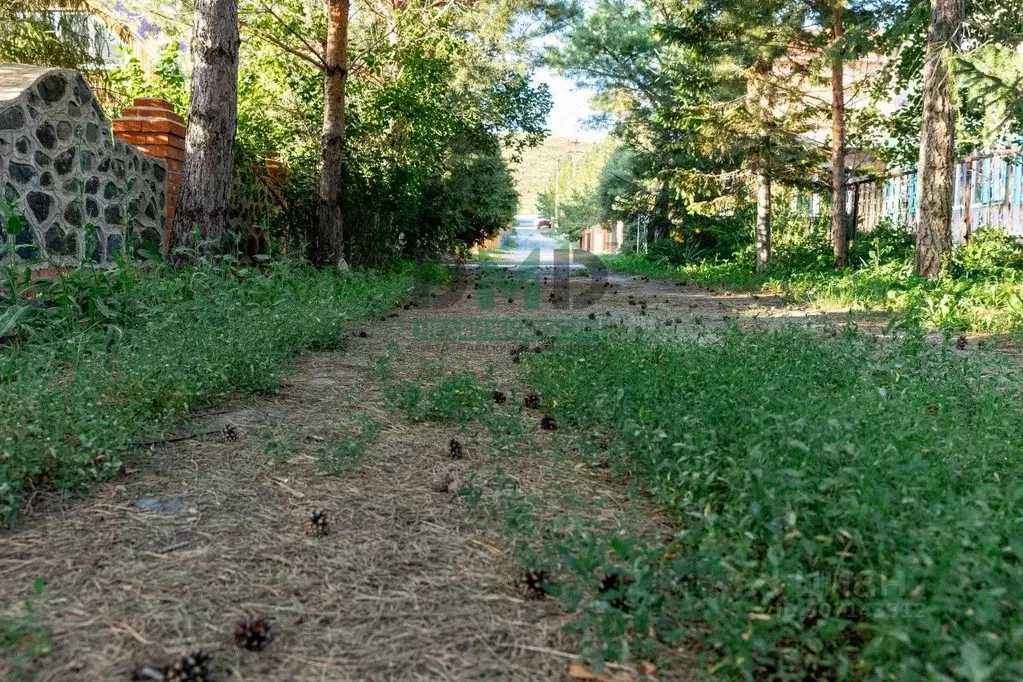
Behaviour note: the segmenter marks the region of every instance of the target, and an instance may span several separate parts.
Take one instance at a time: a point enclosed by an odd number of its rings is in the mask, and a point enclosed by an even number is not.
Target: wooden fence
[[[955,174],[955,196],[953,208],[953,237],[956,242],[967,238],[980,226],[998,226],[1013,235],[1023,236],[1023,149],[1017,148],[973,156],[962,160],[957,164]],[[884,220],[914,229],[917,221],[917,170],[911,169],[875,178],[855,179],[848,184],[847,204],[851,223],[856,233],[869,232]]]

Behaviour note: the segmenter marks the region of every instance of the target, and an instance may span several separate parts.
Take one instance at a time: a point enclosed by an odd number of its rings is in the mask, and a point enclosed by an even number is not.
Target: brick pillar
[[[154,98],[136,98],[132,106],[123,110],[122,116],[112,121],[113,132],[115,137],[136,147],[143,153],[151,157],[161,159],[166,163],[167,175],[165,249],[170,249],[173,243],[173,220],[183,169],[186,129],[184,119],[174,112],[172,105],[165,100]]]

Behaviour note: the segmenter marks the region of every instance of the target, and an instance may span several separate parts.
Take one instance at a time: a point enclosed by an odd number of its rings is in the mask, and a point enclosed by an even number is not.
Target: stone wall
[[[163,243],[167,208],[167,166],[164,160],[148,158],[132,145],[114,138],[107,118],[85,80],[76,71],[2,63],[0,67],[0,192],[25,219],[27,228],[14,238],[18,258],[56,265],[74,265],[84,260],[105,264],[130,241]],[[0,229],[0,239],[12,239]]]

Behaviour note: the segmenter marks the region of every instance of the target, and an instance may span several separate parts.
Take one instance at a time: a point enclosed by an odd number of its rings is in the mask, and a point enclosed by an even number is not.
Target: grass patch
[[[739,253],[734,260],[705,260],[676,266],[648,255],[620,254],[603,258],[611,271],[656,278],[681,280],[705,286],[789,294],[798,301],[825,308],[847,308],[864,311],[880,311],[905,317],[907,323],[922,323],[930,327],[958,331],[997,332],[1015,330],[1023,326],[1023,245],[998,230],[980,229],[969,244],[961,246],[948,257],[943,278],[930,280],[913,275],[912,235],[889,225],[865,236],[849,250],[851,267],[836,271],[831,266],[830,246],[822,240],[782,240],[776,247],[772,267],[760,273],[754,269],[751,253]]]
[[[659,543],[588,534],[550,548],[576,576],[565,579],[565,595],[592,583],[594,570],[609,561],[628,574],[628,610],[594,602],[579,611],[591,657],[612,659],[635,658],[696,638],[711,673],[735,679],[901,679],[1008,680],[1023,678],[1023,523],[1020,516],[1023,421],[1019,406],[1019,373],[1015,368],[982,366],[978,360],[933,347],[916,332],[888,345],[859,337],[851,327],[833,341],[799,329],[745,333],[733,327],[714,343],[665,341],[649,335],[620,333],[583,347],[567,343],[528,359],[531,385],[558,403],[559,420],[570,427],[614,433],[606,455],[614,475],[644,487],[677,527],[676,535]]]
[[[480,385],[476,373],[466,371],[445,376],[435,385],[424,388],[410,381],[404,381],[396,386],[391,386],[386,389],[387,402],[391,408],[403,411],[412,421],[429,421],[452,422],[475,420],[489,414],[493,409],[490,390]]]
[[[367,447],[375,442],[382,424],[366,416],[358,415],[352,419],[352,426],[347,433],[339,435],[339,437],[330,439],[320,445],[317,450],[316,455],[321,470],[328,475],[335,476],[342,476],[365,457]]]
[[[5,328],[0,362],[0,524],[13,521],[26,488],[51,484],[70,491],[116,474],[140,441],[157,437],[194,411],[234,395],[273,393],[296,354],[340,348],[347,324],[382,314],[413,291],[417,273],[411,266],[383,274],[322,272],[288,261],[274,261],[259,269],[222,266],[169,271],[158,268],[142,270],[123,264],[110,271],[81,270],[51,284],[32,284],[39,297],[32,300],[23,294],[28,285],[8,268],[8,302],[0,304],[0,319],[17,320]]]
[[[12,665],[13,680],[34,680],[35,676],[30,670],[32,663],[38,659],[44,657],[52,651],[52,631],[42,623],[36,614],[36,603],[42,599],[44,587],[42,580],[38,578],[33,583],[33,598],[23,604],[22,614],[6,617],[0,616],[0,652]]]

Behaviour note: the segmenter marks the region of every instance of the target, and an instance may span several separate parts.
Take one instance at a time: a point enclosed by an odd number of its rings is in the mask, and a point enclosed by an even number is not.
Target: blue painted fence
[[[980,226],[998,226],[1015,236],[1023,236],[1023,149],[1007,149],[963,159],[956,165],[953,222],[953,237],[956,242],[966,239]],[[913,169],[887,175],[883,177],[854,180],[848,183],[847,206],[855,233],[870,232],[884,219],[914,229],[917,221],[917,171]]]

